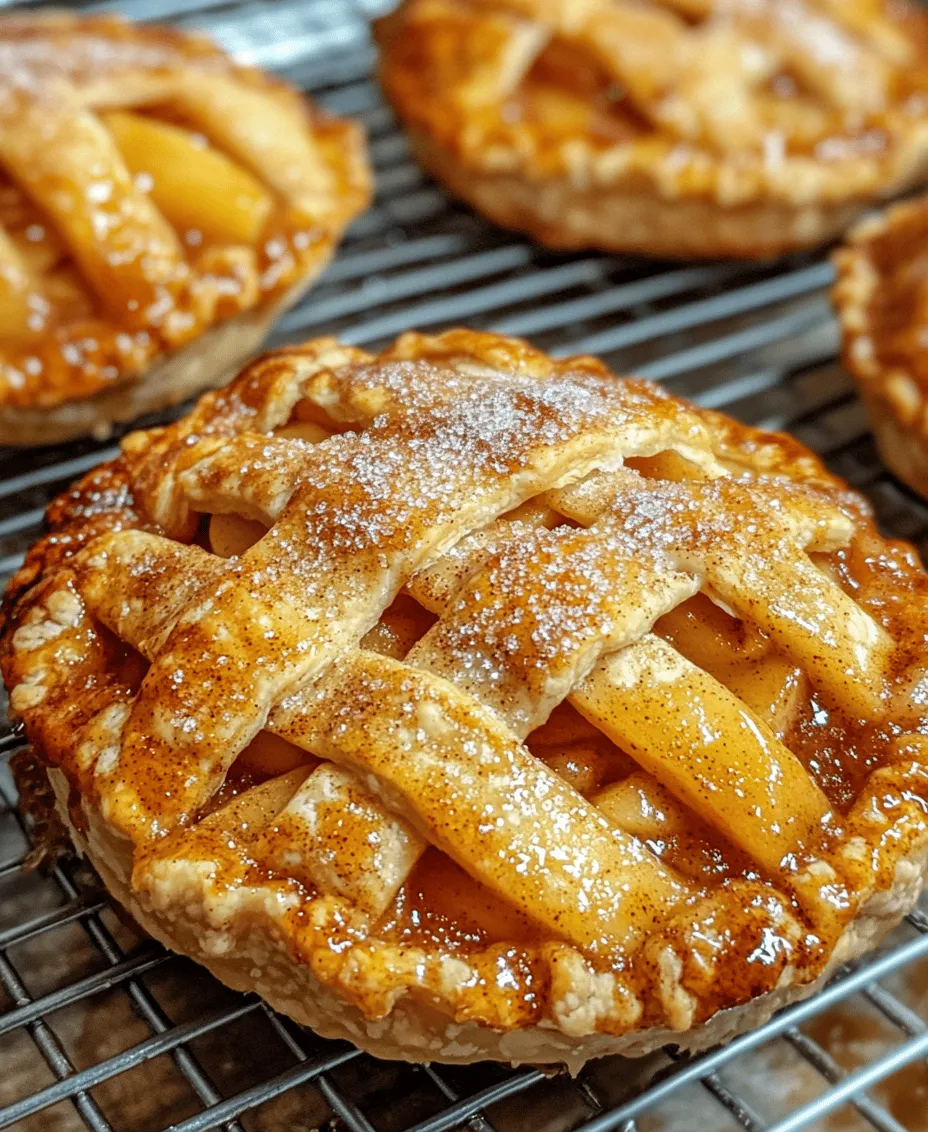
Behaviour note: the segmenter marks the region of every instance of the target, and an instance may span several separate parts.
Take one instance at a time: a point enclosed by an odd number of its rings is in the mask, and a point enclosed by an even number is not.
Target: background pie
[[[889,468],[913,489],[928,498],[928,356],[928,199],[920,198],[894,207],[861,223],[834,256],[838,277],[832,298],[842,326],[844,364],[858,384],[882,458]]]
[[[824,242],[849,223],[870,202],[923,177],[928,146],[928,15],[908,0],[416,0],[405,0],[397,13],[380,22],[381,82],[422,163],[460,197],[503,226],[521,229],[555,248],[591,247],[677,257],[712,256],[763,257]]]
[[[381,1056],[465,1062],[489,1058],[579,1065],[592,1055],[715,1044],[811,991],[836,965],[874,944],[918,899],[928,844],[925,694],[928,581],[909,546],[880,538],[863,504],[797,443],[697,409],[644,382],[617,379],[591,357],[555,362],[519,341],[455,330],[434,338],[408,334],[376,357],[326,338],[264,357],[175,425],[128,436],[121,454],[50,506],[48,535],[34,547],[6,596],[3,669],[13,708],[53,782],[61,816],[114,895],[151,934],[325,1035],[345,1037]]]
[[[226,378],[256,348],[276,315],[300,295],[324,267],[343,228],[367,204],[370,180],[360,129],[314,109],[292,89],[253,69],[236,65],[207,40],[163,27],[130,25],[118,19],[54,14],[3,17],[0,26],[0,444],[38,444],[91,432],[105,435],[111,424],[179,401]]]

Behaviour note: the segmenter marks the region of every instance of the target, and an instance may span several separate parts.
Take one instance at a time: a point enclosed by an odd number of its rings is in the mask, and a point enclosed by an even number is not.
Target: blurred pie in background
[[[928,498],[928,321],[928,198],[923,197],[894,207],[861,223],[834,256],[838,275],[832,298],[842,325],[844,364],[856,381],[868,413],[881,456],[891,470],[918,493]]]
[[[673,257],[766,257],[823,243],[849,224],[866,204],[920,180],[928,154],[928,16],[908,0],[416,0],[405,0],[397,13],[379,23],[382,84],[423,165],[457,194],[503,226],[524,230],[554,248],[592,247]]]
[[[113,423],[174,403],[224,379],[257,347],[278,312],[297,299],[324,267],[344,227],[367,203],[371,183],[360,128],[324,114],[284,84],[253,69],[236,65],[208,40],[162,27],[134,26],[117,19],[53,14],[0,20],[0,443],[35,444],[91,433],[104,436]]]

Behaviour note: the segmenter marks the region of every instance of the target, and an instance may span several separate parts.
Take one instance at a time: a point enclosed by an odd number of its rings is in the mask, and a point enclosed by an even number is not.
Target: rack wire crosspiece
[[[250,999],[228,993],[203,972],[142,939],[116,915],[93,877],[78,862],[62,861],[49,875],[22,871],[30,833],[17,814],[5,760],[21,742],[8,730],[0,744],[0,1126],[36,1130],[266,1130],[322,1128],[355,1132],[567,1132],[688,1132],[692,1129],[847,1132],[928,1132],[928,914],[915,912],[880,954],[843,975],[823,993],[721,1049],[687,1059],[669,1052],[636,1064],[614,1059],[592,1064],[575,1080],[532,1069],[416,1067],[378,1063],[345,1045],[320,1041]],[[235,2],[170,0],[103,1],[86,7],[202,27],[242,60],[279,71],[334,110],[365,122],[377,171],[377,205],[357,222],[329,274],[275,331],[276,344],[331,332],[347,342],[374,348],[403,331],[465,324],[529,337],[552,354],[598,353],[616,370],[650,376],[706,407],[720,408],[751,424],[787,429],[825,456],[832,468],[869,496],[885,529],[928,550],[928,510],[889,478],[876,457],[859,403],[835,358],[837,335],[825,294],[832,268],[819,257],[800,257],[772,266],[670,266],[595,255],[557,256],[490,227],[450,200],[414,166],[371,77],[373,54],[367,22],[387,6],[383,0],[250,0]],[[26,453],[0,452],[0,576],[6,580],[37,533],[44,504],[77,476],[114,452],[114,445],[86,442]]]

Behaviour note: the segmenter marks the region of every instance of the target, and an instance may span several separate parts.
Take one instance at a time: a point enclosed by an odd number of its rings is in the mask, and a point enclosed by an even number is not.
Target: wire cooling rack
[[[9,775],[0,775],[0,1125],[47,1132],[229,1129],[235,1132],[440,1132],[456,1128],[477,1132],[697,1132],[819,1129],[823,1132],[928,1132],[928,915],[913,913],[878,956],[842,976],[823,993],[719,1050],[691,1059],[668,1052],[634,1063],[615,1058],[593,1063],[575,1080],[529,1068],[408,1066],[375,1061],[346,1045],[321,1041],[248,998],[228,992],[197,967],[138,937],[120,921],[87,868],[65,861],[50,876],[21,870],[29,833],[16,815]],[[595,352],[618,370],[648,375],[705,406],[718,407],[752,424],[787,429],[825,456],[832,468],[870,496],[884,529],[927,547],[928,511],[881,468],[850,384],[835,359],[837,335],[825,294],[832,268],[819,257],[796,257],[774,266],[671,266],[597,255],[556,256],[489,226],[447,199],[412,163],[370,76],[373,52],[366,21],[384,7],[383,0],[296,0],[192,5],[184,0],[140,0],[91,6],[204,27],[240,58],[281,72],[336,110],[365,122],[377,171],[376,206],[357,222],[326,279],[277,327],[277,343],[329,332],[372,347],[406,329],[468,324],[527,336],[552,353]],[[14,569],[38,530],[43,506],[74,477],[113,453],[115,446],[85,442],[26,453],[0,450],[0,581]],[[14,734],[0,734],[4,757],[18,746]]]

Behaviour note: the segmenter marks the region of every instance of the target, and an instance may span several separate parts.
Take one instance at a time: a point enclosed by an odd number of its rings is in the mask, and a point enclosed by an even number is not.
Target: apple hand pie
[[[831,296],[842,327],[844,365],[855,380],[867,410],[880,454],[893,473],[924,497],[928,498],[928,243],[928,196],[895,206],[860,223],[834,257],[838,277]]]
[[[112,424],[175,403],[227,379],[258,345],[277,314],[297,299],[324,267],[344,227],[367,203],[371,182],[359,128],[321,113],[281,82],[234,63],[207,40],[162,27],[134,26],[110,17],[86,18],[60,13],[0,18],[0,443],[38,445],[92,432],[104,436]]]
[[[795,442],[695,408],[642,381],[620,380],[589,356],[556,362],[518,341],[462,330],[431,337],[408,333],[376,357],[326,338],[267,355],[173,426],[129,435],[120,454],[49,507],[49,532],[31,551],[5,599],[3,670],[13,711],[47,770],[63,819],[114,895],[153,936],[312,1028],[388,1057],[463,1062],[487,1058],[572,1065],[609,1052],[640,1055],[668,1041],[694,1049],[728,1038],[816,987],[837,965],[874,945],[918,899],[928,850],[928,581],[909,546],[880,538],[863,503]]]
[[[503,226],[519,229],[554,247],[585,247],[677,257],[766,257],[823,243],[847,225],[866,204],[922,178],[928,156],[928,16],[912,0],[493,0],[404,0],[398,12],[379,23],[382,84],[423,165],[459,196]]]

